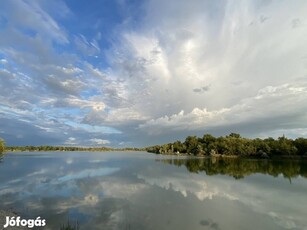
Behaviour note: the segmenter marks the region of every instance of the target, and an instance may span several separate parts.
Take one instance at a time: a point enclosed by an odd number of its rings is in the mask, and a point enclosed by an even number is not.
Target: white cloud
[[[78,35],[80,36],[75,36],[74,41],[78,50],[79,50],[84,54],[89,56],[93,56],[99,53],[100,51],[99,45],[98,44],[96,40],[94,39],[90,42],[88,41],[84,35]]]
[[[293,29],[293,18],[299,18],[305,21],[305,14],[306,4],[298,3],[290,4],[273,2],[266,4],[257,4],[253,2],[240,1],[235,3],[229,2],[225,4],[204,2],[171,2],[165,3],[162,11],[160,1],[148,1],[145,5],[146,16],[139,29],[135,31],[118,31],[119,38],[109,53],[110,63],[113,63],[112,72],[118,79],[122,79],[122,88],[117,88],[132,105],[133,109],[148,121],[139,123],[140,130],[150,133],[162,134],[169,130],[178,131],[193,131],[216,128],[223,129],[223,126],[250,125],[251,133],[254,123],[267,122],[272,119],[276,120],[274,129],[296,127],[305,123],[304,112],[305,106],[303,102],[307,98],[306,91],[305,70],[306,61],[301,58],[305,55],[304,42],[305,30],[301,28]],[[91,114],[87,119],[100,121],[101,117]],[[292,116],[297,122],[283,120],[288,116]]]
[[[94,110],[86,116],[85,117],[83,121],[86,123],[96,125],[107,125],[118,126],[127,123],[131,123],[135,121],[142,121],[146,120],[147,117],[142,114],[138,111],[137,111],[133,108],[120,108],[118,109],[112,109],[112,110],[108,112],[96,110]]]
[[[4,65],[8,64],[8,61],[5,59],[0,59],[0,63]]]
[[[69,145],[73,145],[77,144],[76,139],[75,137],[70,137],[66,140],[65,144]]]
[[[114,26],[112,33],[108,34],[95,30],[91,35],[72,27],[64,18],[73,15],[64,2],[50,8],[45,3],[26,1],[8,1],[0,8],[0,13],[5,22],[0,29],[0,63],[3,67],[0,71],[3,82],[0,86],[0,98],[4,114],[17,116],[16,109],[30,111],[33,130],[48,131],[47,126],[51,125],[53,130],[61,127],[70,136],[66,123],[71,119],[71,124],[79,124],[83,122],[90,125],[115,127],[119,130],[118,143],[122,142],[140,145],[177,138],[206,129],[212,132],[227,132],[231,130],[243,130],[245,135],[254,136],[306,128],[306,71],[307,61],[306,45],[307,5],[304,1],[282,2],[227,1],[222,3],[218,1],[176,1],[148,0],[143,3],[142,12],[138,15],[142,20],[134,20],[134,14],[128,15],[121,25]],[[160,134],[160,139],[152,139],[148,134]],[[100,138],[89,132],[88,139]],[[47,123],[51,119],[55,120],[61,124]],[[82,138],[76,136],[77,140],[85,139],[84,133],[80,134]],[[25,120],[19,111],[19,118]]]
[[[90,140],[93,144],[100,145],[104,145],[112,143],[108,140],[101,139],[95,138],[94,139],[90,139]]]
[[[70,67],[63,67],[57,66],[56,68],[60,70],[61,72],[62,70],[64,74],[78,74],[83,72],[84,71],[80,69],[80,68],[72,66]]]
[[[161,117],[157,119],[153,119],[139,126],[140,129],[152,134],[158,134],[165,131],[165,129],[182,130],[201,130],[213,127],[220,127],[243,123],[252,123],[273,117],[277,119],[287,115],[292,115],[297,119],[293,121],[288,121],[286,122],[294,127],[301,125],[300,122],[304,121],[307,122],[307,117],[305,112],[307,109],[305,102],[307,95],[307,82],[301,82],[298,84],[286,84],[274,87],[272,86],[268,86],[258,91],[258,93],[254,97],[243,99],[238,104],[228,108],[223,108],[219,110],[207,111],[206,107],[203,109],[195,108],[189,113],[185,114],[183,110],[177,114]],[[282,125],[283,120],[279,119]]]
[[[47,103],[53,103],[58,106],[67,107],[87,108],[89,107],[90,108],[94,111],[99,111],[104,110],[105,106],[106,105],[102,102],[98,100],[97,101],[89,100],[85,100],[81,99],[78,97],[71,96],[62,100],[52,101],[47,101]]]
[[[3,5],[3,12],[6,16],[10,18],[9,23],[20,28],[31,29],[34,33],[37,32],[41,35],[48,39],[51,39],[56,42],[61,43],[69,43],[67,36],[65,32],[53,18],[41,7],[39,3],[31,1],[19,1],[13,0]]]

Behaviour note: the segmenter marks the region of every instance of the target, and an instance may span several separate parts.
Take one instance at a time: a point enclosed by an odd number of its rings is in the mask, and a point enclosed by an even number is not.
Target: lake
[[[209,229],[213,230],[232,229],[307,229],[307,162],[300,160],[251,160],[203,158],[194,159],[172,156],[163,156],[142,152],[24,152],[22,153],[9,153],[0,160],[0,210],[6,210],[15,211],[24,218],[35,218],[39,216],[46,219],[47,225],[46,229],[58,229],[69,221],[74,223],[78,222],[81,229]]]

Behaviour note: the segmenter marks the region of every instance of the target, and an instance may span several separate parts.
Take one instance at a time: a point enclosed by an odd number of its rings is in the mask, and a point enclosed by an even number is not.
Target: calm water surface
[[[159,156],[143,152],[51,152],[27,153],[9,153],[0,160],[0,210],[12,210],[26,218],[33,218],[40,216],[47,220],[47,229],[58,229],[69,220],[73,222],[78,221],[81,229],[210,229],[214,230],[231,229],[307,229],[307,161],[240,160],[190,159],[167,156]]]

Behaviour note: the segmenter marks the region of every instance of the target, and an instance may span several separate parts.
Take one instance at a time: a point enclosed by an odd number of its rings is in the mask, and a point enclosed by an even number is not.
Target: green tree
[[[218,154],[225,154],[229,152],[229,148],[226,138],[222,137],[218,137],[216,141],[216,149]]]
[[[296,140],[295,138],[294,144],[297,149],[297,153],[300,155],[307,155],[307,139],[303,138],[297,138]]]
[[[179,141],[159,146],[152,146],[145,149],[150,152],[167,154],[177,152],[198,155],[208,155],[216,153],[224,155],[249,156],[256,157],[262,157],[284,155],[307,155],[307,138],[298,138],[294,140],[287,138],[284,136],[278,138],[277,140],[271,137],[264,139],[257,138],[253,139],[245,138],[236,133],[232,133],[226,136],[216,137],[206,133],[202,138],[194,136],[188,136],[183,143]]]
[[[263,140],[259,139],[261,138],[257,138],[253,140],[253,144],[256,149],[257,153],[268,153],[266,154],[270,153],[271,150],[268,144],[268,143]]]
[[[294,140],[289,139],[284,136],[278,138],[278,151],[280,155],[293,155],[297,153],[297,148],[294,146],[293,141]]]
[[[234,133],[230,133],[229,136],[226,137],[240,138],[241,138],[240,134]]]
[[[216,138],[213,136],[209,134],[205,134],[203,137],[201,142],[203,143],[203,148],[204,152],[208,155],[212,152],[210,151],[216,151]]]
[[[185,141],[184,144],[185,144],[187,149],[187,153],[191,153],[195,155],[198,154],[198,138],[195,136],[188,136]]]
[[[174,152],[178,152],[177,151],[180,153],[185,153],[186,151],[186,146],[182,143],[179,141],[177,141],[173,143]]]

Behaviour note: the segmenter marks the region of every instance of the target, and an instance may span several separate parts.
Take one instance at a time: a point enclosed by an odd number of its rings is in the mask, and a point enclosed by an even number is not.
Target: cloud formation
[[[209,132],[218,136],[238,131],[244,135],[254,137],[278,136],[284,134],[294,137],[307,135],[306,101],[307,97],[307,57],[305,39],[307,35],[307,4],[303,1],[288,2],[284,1],[259,2],[249,1],[173,1],[147,0],[137,7],[138,15],[132,11],[133,4],[122,0],[107,6],[112,15],[98,9],[98,2],[81,12],[82,3],[68,2],[59,0],[54,3],[23,1],[6,1],[0,9],[0,118],[2,122],[9,121],[10,125],[1,125],[1,136],[10,145],[49,144],[62,144],[89,145],[93,144],[118,146],[121,142],[134,146],[142,146],[181,139],[187,135]],[[36,139],[26,137],[22,130],[26,130]]]

